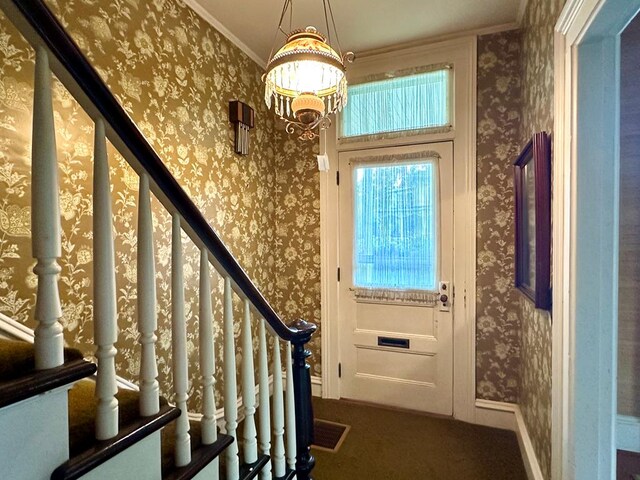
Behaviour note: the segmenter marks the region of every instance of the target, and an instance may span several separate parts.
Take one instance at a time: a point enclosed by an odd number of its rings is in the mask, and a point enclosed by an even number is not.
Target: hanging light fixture
[[[300,139],[313,140],[318,136],[316,129],[327,128],[330,124],[329,115],[341,111],[347,102],[347,83],[345,75],[345,63],[353,61],[355,55],[351,52],[342,54],[331,7],[330,0],[322,0],[327,34],[323,36],[315,27],[309,26],[304,29],[291,31],[293,12],[293,0],[285,0],[282,12],[264,77],[265,87],[265,102],[270,109],[273,105],[277,115],[286,122],[286,131],[291,134],[297,131]],[[279,32],[287,37],[286,43],[273,54]],[[288,10],[290,33],[286,33],[281,26]],[[337,45],[337,50],[332,47],[329,23],[330,18]]]

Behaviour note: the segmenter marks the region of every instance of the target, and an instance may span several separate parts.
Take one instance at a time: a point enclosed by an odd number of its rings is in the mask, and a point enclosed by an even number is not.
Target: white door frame
[[[475,387],[475,341],[476,309],[475,301],[476,245],[476,92],[477,63],[476,36],[468,36],[451,40],[380,54],[360,56],[349,71],[369,74],[428,64],[454,63],[455,72],[453,117],[455,127],[451,132],[429,136],[408,137],[401,141],[395,141],[394,145],[454,140],[454,194],[456,199],[454,218],[454,270],[455,288],[453,345],[454,353],[453,367],[454,381],[453,410],[455,418],[470,422],[476,422]],[[335,124],[320,140],[321,150],[329,155],[331,170],[320,174],[321,295],[322,393],[325,398],[340,398],[338,371],[339,356],[338,293],[337,271],[338,266],[338,224],[339,216],[336,171],[338,162]],[[354,149],[353,144],[340,149]]]
[[[640,0],[568,0],[556,26],[555,39],[555,145],[553,177],[554,192],[553,207],[553,290],[552,479],[610,479],[615,477],[616,424],[617,310],[619,141],[619,34],[640,9]]]

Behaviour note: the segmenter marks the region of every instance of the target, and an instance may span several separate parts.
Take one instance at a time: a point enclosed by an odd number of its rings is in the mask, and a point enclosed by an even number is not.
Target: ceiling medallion
[[[328,116],[342,110],[347,102],[347,87],[345,63],[354,61],[354,55],[351,51],[342,55],[331,7],[329,0],[323,0],[325,23],[327,30],[327,37],[311,26],[301,30],[295,30],[287,35],[282,28],[282,22],[288,10],[290,15],[290,30],[294,0],[285,0],[274,43],[274,48],[279,31],[287,36],[286,43],[274,54],[272,49],[264,76],[265,88],[265,102],[270,109],[274,105],[275,112],[286,124],[286,131],[291,134],[298,132],[300,140],[312,140],[319,136],[318,130],[329,127],[332,122]],[[329,25],[330,18],[336,40],[337,50],[332,47]]]

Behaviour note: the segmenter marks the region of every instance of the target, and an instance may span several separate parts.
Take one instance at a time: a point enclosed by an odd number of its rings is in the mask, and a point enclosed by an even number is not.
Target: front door
[[[452,331],[453,207],[453,147],[451,142],[339,153],[340,257],[339,309],[341,378],[341,397],[444,415],[452,415],[453,361]]]

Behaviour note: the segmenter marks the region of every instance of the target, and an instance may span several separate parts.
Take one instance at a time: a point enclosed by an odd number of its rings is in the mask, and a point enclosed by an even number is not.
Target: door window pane
[[[362,288],[412,290],[434,290],[436,286],[437,255],[436,234],[437,209],[436,204],[436,185],[437,171],[435,162],[427,161],[379,166],[359,166],[354,169],[354,261],[353,266],[354,286]]]

